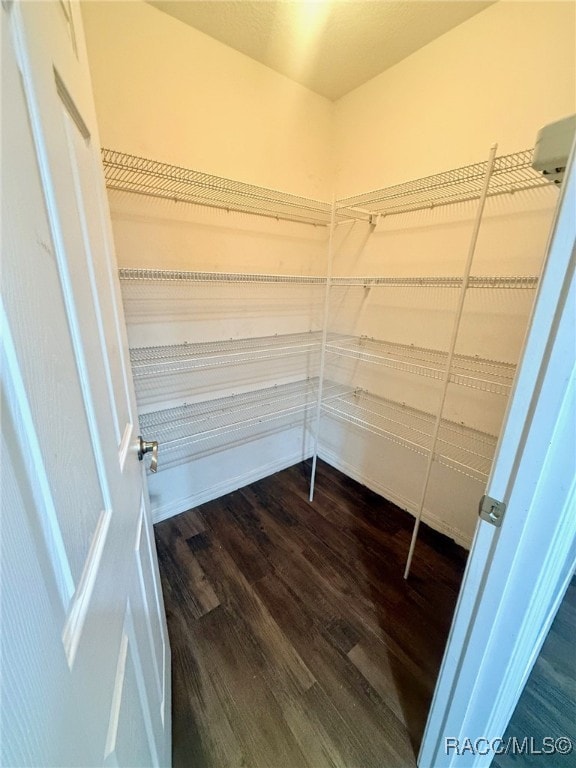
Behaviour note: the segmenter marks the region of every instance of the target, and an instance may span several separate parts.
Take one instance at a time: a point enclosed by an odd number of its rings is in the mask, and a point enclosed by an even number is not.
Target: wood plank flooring
[[[173,757],[176,768],[408,768],[414,766],[465,563],[466,552],[447,539],[424,526],[408,583],[401,577],[414,519],[385,500],[319,461],[314,503],[307,502],[309,463],[303,463],[155,526],[173,661]]]
[[[574,748],[569,754],[509,754],[495,757],[491,768],[525,768],[543,766],[547,768],[574,768],[576,764],[576,646],[575,641],[576,619],[576,578],[573,578],[526,684],[503,738],[505,742],[515,737],[520,745],[527,738],[532,738],[536,751],[542,748],[544,737],[555,739],[566,737],[570,739]]]

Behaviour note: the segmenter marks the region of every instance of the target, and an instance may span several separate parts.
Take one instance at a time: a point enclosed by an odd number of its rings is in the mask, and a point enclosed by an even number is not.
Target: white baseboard
[[[311,457],[311,453],[298,452],[290,456],[268,463],[242,475],[227,479],[209,488],[183,498],[174,500],[162,506],[152,507],[152,513],[153,523],[158,523],[176,515],[218,498],[282,470],[286,469]]]
[[[153,523],[157,523],[225,495],[307,459],[311,457],[311,454],[298,452],[282,459],[273,461],[244,474],[227,479],[197,493],[171,501],[165,505],[152,508]],[[402,496],[376,480],[363,474],[358,468],[344,461],[334,453],[323,448],[319,448],[319,458],[356,481],[369,488],[411,514],[415,516],[417,505],[415,501]],[[470,549],[471,539],[459,530],[446,523],[428,510],[424,509],[422,520],[433,529],[447,536],[466,549]]]
[[[411,514],[415,516],[417,508],[417,504],[414,500],[408,499],[396,493],[391,489],[370,477],[366,476],[354,466],[344,461],[334,453],[319,446],[318,454],[319,458],[346,475],[372,490]],[[463,547],[469,550],[471,546],[471,538],[461,531],[446,523],[425,508],[421,520],[435,530],[447,536]]]

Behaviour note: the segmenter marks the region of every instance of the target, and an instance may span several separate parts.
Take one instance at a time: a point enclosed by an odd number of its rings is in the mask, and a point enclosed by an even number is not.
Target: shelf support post
[[[326,278],[324,304],[323,312],[320,365],[315,420],[313,457],[310,484],[309,501],[313,502],[314,492],[320,429],[326,351],[330,302],[330,295],[332,275],[334,241],[336,221],[336,207],[334,196],[332,202],[327,258]]]
[[[490,149],[482,191],[477,210],[471,237],[454,320],[443,379],[442,391],[434,425],[424,479],[416,516],[404,573],[404,579],[408,578],[421,521],[431,473],[441,421],[449,383],[453,359],[470,276],[471,269],[477,243],[486,200],[488,194],[497,148],[495,143]]]

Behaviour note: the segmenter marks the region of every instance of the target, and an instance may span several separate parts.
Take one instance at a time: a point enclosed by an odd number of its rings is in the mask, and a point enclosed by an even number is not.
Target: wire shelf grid
[[[327,281],[326,277],[319,276],[237,273],[201,272],[168,270],[121,268],[119,272],[119,279],[127,284],[134,282],[143,282],[180,285],[188,283],[230,283],[316,285],[325,285]],[[462,277],[452,276],[426,276],[404,277],[369,276],[339,276],[330,278],[330,287],[336,288],[341,287],[428,287],[457,288],[462,285]],[[521,276],[470,276],[468,283],[468,288],[516,289],[533,289],[537,288],[539,277],[530,275]]]
[[[134,348],[130,349],[130,354],[133,376],[137,379],[160,376],[168,374],[190,372],[203,369],[283,358],[310,353],[319,353],[322,335],[318,330],[299,334],[285,334],[263,337],[257,337],[210,342],[192,343]]]
[[[237,181],[109,149],[102,148],[102,159],[106,184],[109,189],[133,193],[222,209],[317,225],[326,225],[330,224],[331,206],[325,202]]]
[[[351,337],[328,341],[326,351],[332,355],[354,359],[442,381],[444,377],[447,353],[437,350],[396,343],[365,337]],[[508,395],[513,382],[516,368],[514,364],[472,356],[454,355],[450,381],[455,384],[499,395]]]
[[[451,276],[395,277],[371,276],[340,276],[331,278],[330,283],[331,288],[350,287],[361,287],[366,289],[374,287],[390,287],[407,288],[420,287],[443,288],[461,288],[463,278]],[[473,289],[481,288],[494,289],[536,289],[539,280],[537,276],[526,275],[522,276],[471,276],[468,281],[468,288]]]
[[[139,420],[142,434],[154,435],[159,444],[161,468],[217,447],[221,448],[251,437],[256,438],[272,424],[278,427],[302,425],[306,417],[316,406],[319,380],[315,377],[303,381],[263,388],[246,393],[219,398],[140,415]],[[328,401],[349,391],[347,387],[331,382],[325,382],[323,392]]]
[[[186,282],[209,283],[239,283],[286,284],[326,284],[326,278],[321,276],[243,273],[205,272],[130,268],[119,268],[119,278],[123,281],[146,281],[168,283],[173,282],[177,284]]]
[[[336,204],[339,216],[346,215],[350,218],[367,219],[372,215],[390,215],[432,208],[445,205],[470,201],[480,198],[487,168],[487,160],[382,189],[338,200]],[[487,196],[518,192],[541,187],[554,187],[553,183],[547,180],[531,167],[533,150],[529,149],[496,158]]]
[[[322,404],[322,413],[353,425],[421,455],[429,456],[435,419],[433,415],[400,403],[373,395],[363,390],[342,395]],[[480,482],[487,482],[497,441],[496,436],[444,419],[441,423],[434,458],[438,463]]]

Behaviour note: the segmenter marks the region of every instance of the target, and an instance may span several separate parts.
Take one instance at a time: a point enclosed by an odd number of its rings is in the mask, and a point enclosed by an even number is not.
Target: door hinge
[[[480,518],[490,523],[496,527],[500,527],[503,519],[506,508],[506,503],[495,499],[489,496],[485,495],[480,499],[479,512]]]

